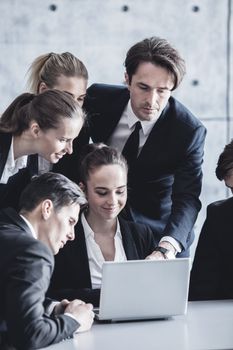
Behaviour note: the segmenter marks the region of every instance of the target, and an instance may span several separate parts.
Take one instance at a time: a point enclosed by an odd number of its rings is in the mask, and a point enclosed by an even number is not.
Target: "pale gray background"
[[[231,139],[233,132],[232,128],[233,112],[231,59],[232,55],[232,0],[130,0],[126,1],[114,0],[57,0],[53,1],[43,0],[0,0],[0,94],[1,98],[0,113],[2,113],[8,104],[19,94],[26,90],[26,72],[33,59],[38,55],[52,51],[60,53],[65,51],[69,51],[78,56],[87,66],[90,77],[89,83],[97,82],[112,83],[124,83],[124,70],[123,63],[126,51],[134,43],[149,36],[155,35],[167,38],[181,53],[186,60],[187,68],[187,73],[183,82],[174,95],[192,111],[204,124],[208,131],[205,149],[205,156],[203,168],[204,176],[202,195],[203,208],[195,225],[197,238],[205,216],[206,205],[211,202],[229,196],[223,184],[216,179],[214,173],[218,156],[227,142]],[[192,248],[194,253],[195,243]]]

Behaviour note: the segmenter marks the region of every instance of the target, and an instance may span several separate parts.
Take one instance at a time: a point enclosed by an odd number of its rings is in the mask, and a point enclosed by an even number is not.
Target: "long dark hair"
[[[46,130],[52,128],[57,128],[62,118],[76,118],[84,124],[85,114],[79,105],[69,93],[56,90],[48,90],[38,95],[28,93],[24,93],[19,96],[13,101],[2,115],[0,119],[0,131],[11,133],[16,136],[21,135],[23,131],[29,128],[30,123],[32,120],[36,121],[42,130]]]

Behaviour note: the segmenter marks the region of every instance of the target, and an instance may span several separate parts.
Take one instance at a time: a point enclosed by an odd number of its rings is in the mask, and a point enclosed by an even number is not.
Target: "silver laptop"
[[[96,320],[110,320],[114,321],[144,319],[167,318],[172,316],[185,314],[187,310],[187,305],[190,269],[190,258],[181,258],[172,260],[134,260],[123,262],[104,262],[103,267],[102,282],[100,298],[100,306],[96,313]]]

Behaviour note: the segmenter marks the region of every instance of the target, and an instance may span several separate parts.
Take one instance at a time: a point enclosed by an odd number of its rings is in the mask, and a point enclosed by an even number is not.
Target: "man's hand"
[[[149,260],[164,260],[165,258],[165,257],[162,253],[158,251],[155,251],[153,252],[144,259]]]
[[[174,259],[175,257],[176,251],[174,247],[171,243],[166,241],[163,241],[159,243],[159,247],[161,247],[167,249],[169,252],[169,256],[165,256],[162,252],[158,251],[154,251],[154,252],[145,258],[148,260],[159,260],[170,259]]]
[[[88,303],[89,304],[87,304],[80,300],[76,299],[76,300],[71,301],[65,309],[64,312],[70,313],[73,317],[74,316],[77,321],[80,325],[80,326],[77,331],[77,332],[81,332],[88,331],[91,327],[93,322],[94,316],[93,309],[93,305]]]
[[[54,315],[64,314],[65,308],[69,305],[69,301],[67,299],[63,299],[60,303],[56,304],[53,311]]]

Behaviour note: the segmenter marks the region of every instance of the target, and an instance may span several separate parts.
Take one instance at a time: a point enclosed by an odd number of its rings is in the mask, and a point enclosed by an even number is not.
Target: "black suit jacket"
[[[55,256],[55,267],[48,295],[53,298],[61,299],[66,298],[71,299],[78,298],[91,303],[98,307],[99,302],[99,289],[92,289],[90,272],[85,237],[81,221],[79,221],[75,230],[76,233],[74,242],[67,242],[66,246]],[[126,254],[127,260],[132,260],[143,259],[154,251],[155,244],[152,232],[147,226],[125,221],[124,219],[119,219],[123,243],[124,249]]]
[[[203,150],[206,131],[200,121],[196,118],[180,103],[171,96],[167,105],[152,130],[135,163],[129,171],[129,189],[127,218],[131,220],[149,225],[153,231],[157,242],[164,236],[170,236],[179,241],[184,251],[190,246],[194,238],[192,229],[201,206],[199,199],[201,189],[202,177],[201,167],[203,156]],[[99,84],[94,84],[88,90],[88,96],[85,106],[89,113],[90,136],[94,142],[103,142],[108,144],[109,139],[118,123],[130,97],[128,89],[123,86],[115,86]]]
[[[18,173],[9,178],[7,184],[0,184],[0,208],[12,207],[16,209],[18,208],[18,203],[20,195],[22,191],[30,181],[32,176],[38,174],[38,157],[36,154],[28,156],[28,163],[26,168],[20,169]],[[8,133],[0,132],[0,179],[2,175],[6,164],[9,151],[11,144],[12,138],[12,134]]]
[[[233,242],[233,198],[229,198],[229,199],[212,203],[207,208],[207,216],[201,231],[195,254],[195,256],[191,273],[190,283],[189,300],[195,300],[222,299],[233,299],[233,256],[232,252]]]
[[[0,330],[3,330],[5,325],[10,339],[14,346],[23,350],[41,348],[60,341],[66,338],[71,337],[79,325],[74,319],[64,315],[59,316],[55,318],[49,316],[46,312],[44,307],[45,301],[45,294],[48,288],[54,264],[54,258],[51,251],[41,242],[33,238],[31,233],[28,227],[22,218],[12,209],[7,208],[0,211]]]

